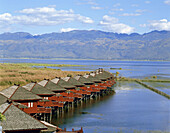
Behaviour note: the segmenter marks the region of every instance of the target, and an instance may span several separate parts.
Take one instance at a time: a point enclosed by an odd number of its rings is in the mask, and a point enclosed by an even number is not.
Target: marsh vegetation
[[[13,84],[17,84],[24,85],[31,82],[32,81],[36,81],[38,82],[44,79],[44,78],[49,79],[55,78],[56,76],[59,77],[66,77],[67,75],[71,75],[73,76],[79,74],[83,74],[87,72],[66,71],[63,71],[59,69],[53,69],[45,67],[40,68],[34,67],[31,66],[36,66],[52,66],[54,65],[60,67],[65,66],[76,66],[76,65],[52,64],[47,64],[29,63],[0,63],[0,90],[1,90],[13,85]]]

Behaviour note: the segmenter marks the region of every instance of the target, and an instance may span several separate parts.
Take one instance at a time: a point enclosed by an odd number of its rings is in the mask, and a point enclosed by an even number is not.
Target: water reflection
[[[65,115],[62,120],[54,120],[53,122],[63,128],[67,128],[71,130],[71,128],[79,128],[82,126],[86,133],[97,132],[101,133],[118,131],[122,130],[124,132],[131,132],[135,129],[144,131],[153,130],[170,131],[169,120],[169,100],[149,90],[134,82],[119,82],[115,88],[117,93],[115,95],[109,96],[104,98],[99,101],[92,101],[85,104],[81,107],[77,108],[72,112]],[[82,114],[79,112],[89,112],[86,114]],[[127,89],[121,89],[123,88],[129,88]]]
[[[52,119],[52,123],[56,125],[62,126],[63,124],[67,124],[75,120],[75,119],[81,117],[79,116],[84,116],[88,115],[93,116],[99,116],[97,115],[101,116],[103,114],[96,114],[89,111],[85,111],[92,108],[97,107],[103,102],[110,100],[112,98],[113,94],[112,94],[108,96],[102,97],[95,99],[87,100],[89,101],[84,102],[78,106],[76,107],[75,107],[69,111],[64,113],[64,115],[63,115],[58,118],[57,119],[55,115]],[[87,113],[82,113],[82,112],[86,112]]]
[[[166,83],[165,81],[165,83],[159,82],[146,82],[144,83],[159,90],[169,95],[170,95],[170,83]]]

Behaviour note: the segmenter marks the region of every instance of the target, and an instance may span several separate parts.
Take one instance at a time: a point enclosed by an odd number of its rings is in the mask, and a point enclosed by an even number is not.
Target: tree
[[[6,120],[5,116],[1,113],[0,114],[0,121]]]

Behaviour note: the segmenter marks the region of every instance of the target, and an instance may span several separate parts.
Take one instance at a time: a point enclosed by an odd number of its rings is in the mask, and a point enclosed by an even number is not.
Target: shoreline
[[[145,61],[148,62],[146,61],[151,62],[170,62],[170,60],[140,60],[126,59],[80,59],[66,58],[0,58],[0,60],[7,59],[31,59],[35,60],[33,59],[46,60],[89,60],[104,61]]]

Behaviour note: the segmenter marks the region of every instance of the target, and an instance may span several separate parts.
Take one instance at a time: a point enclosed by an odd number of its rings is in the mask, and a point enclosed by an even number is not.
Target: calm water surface
[[[130,77],[141,78],[145,77],[149,77],[155,75],[159,78],[170,78],[170,62],[149,61],[117,61],[99,60],[61,60],[43,59],[0,59],[0,62],[3,63],[39,63],[58,64],[67,64],[80,65],[84,65],[86,66],[76,67],[49,67],[59,69],[71,71],[91,71],[101,67],[114,73],[117,71],[119,71],[121,76]],[[110,70],[110,68],[122,68],[122,70]]]
[[[62,128],[73,129],[71,128],[80,129],[82,126],[85,132],[86,133],[112,133],[120,130],[131,133],[133,129],[145,131],[152,130],[170,131],[170,104],[168,99],[153,92],[147,89],[136,83],[132,82],[118,82],[116,86],[115,85],[116,94],[99,99],[91,101],[90,100],[88,104],[84,104],[80,107],[76,108],[63,116],[63,118],[57,119],[54,117],[52,122]],[[0,59],[0,62],[15,63],[25,62],[36,63],[62,64],[68,64],[87,65],[82,67],[64,67],[58,69],[75,71],[89,71],[94,70],[101,67],[114,73],[118,71],[120,72],[121,76],[130,77],[140,78],[149,77],[155,75],[159,78],[170,78],[170,62],[136,61],[108,61],[86,60],[54,60],[32,59]],[[147,83],[147,84],[163,91],[168,94],[170,94],[170,87],[169,83]],[[115,70],[110,70],[110,68],[122,68],[122,70]],[[88,114],[81,114],[82,111]]]
[[[119,82],[115,88],[116,94],[111,96],[105,97],[105,98],[95,102],[95,100],[90,104],[86,105],[86,107],[79,108],[70,113],[66,115],[59,122],[57,119],[53,119],[53,123],[63,128],[67,128],[71,130],[71,128],[79,129],[82,125],[85,133],[89,133],[94,132],[101,133],[118,131],[131,132],[135,129],[136,130],[140,130],[144,131],[153,130],[170,131],[170,117],[169,100],[147,89],[146,89],[139,85],[133,82],[130,83],[126,82]],[[88,112],[88,114],[81,114],[82,110],[84,112]]]

